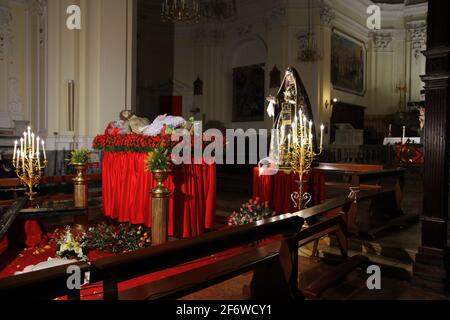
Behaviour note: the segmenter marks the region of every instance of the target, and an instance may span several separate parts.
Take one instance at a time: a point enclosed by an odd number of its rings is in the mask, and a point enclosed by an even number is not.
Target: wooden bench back
[[[304,222],[302,218],[292,214],[287,214],[244,226],[226,229],[222,231],[208,233],[196,238],[181,240],[150,248],[130,253],[118,255],[95,261],[92,264],[101,276],[101,278],[112,278],[117,282],[128,280],[135,277],[175,266],[242,245],[261,240],[280,234],[295,234],[299,232]]]
[[[327,171],[335,171],[356,172],[361,172],[380,171],[384,169],[384,165],[372,165],[360,164],[340,163],[320,163],[318,167],[316,169]]]

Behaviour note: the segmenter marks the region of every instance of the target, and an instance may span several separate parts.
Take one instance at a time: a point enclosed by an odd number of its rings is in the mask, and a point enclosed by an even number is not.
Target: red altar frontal
[[[151,191],[156,185],[151,173],[145,170],[146,153],[120,152],[105,152],[103,157],[102,170],[103,196],[104,214],[121,222],[129,222],[133,224],[143,224],[152,227],[152,212]],[[172,192],[169,205],[168,230],[169,236],[184,238],[199,236],[205,231],[214,227],[214,223],[216,196],[216,166],[204,164],[200,165],[192,165],[173,166],[172,173],[166,183],[166,187]]]
[[[281,171],[274,175],[260,175],[259,168],[255,167],[253,174],[253,196],[254,198],[258,197],[264,201],[268,201],[271,207],[279,214],[298,212],[298,209],[294,207],[294,203],[291,198],[291,194],[299,190],[299,178],[298,174],[288,173]],[[304,182],[304,191],[310,193],[312,197],[309,207],[319,204],[326,198],[325,185],[325,176],[323,172],[312,170],[309,175],[304,176]]]

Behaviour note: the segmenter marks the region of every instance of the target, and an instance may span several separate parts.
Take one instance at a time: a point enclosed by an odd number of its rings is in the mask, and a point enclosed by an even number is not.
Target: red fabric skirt
[[[156,185],[151,173],[145,170],[145,160],[148,154],[125,152],[121,153],[115,152],[105,152],[102,166],[103,202],[105,215],[121,222],[129,222],[133,224],[143,224],[151,228],[152,222],[152,216],[151,191]],[[169,204],[168,231],[169,235],[181,238],[200,236],[205,230],[214,228],[214,223],[216,196],[216,164],[209,165],[205,164],[199,165],[190,165],[174,166],[173,171],[165,185],[172,193]]]
[[[253,174],[253,198],[259,197],[263,201],[268,201],[271,207],[279,214],[290,213],[298,211],[294,206],[294,203],[291,198],[291,194],[299,191],[299,178],[298,174],[290,173],[289,174],[282,171],[278,172],[276,175],[268,176],[260,175],[259,168],[255,167]],[[325,187],[325,177],[323,172],[312,170],[309,175],[304,176],[303,180],[308,182],[304,182],[304,192],[308,192],[313,196],[309,206],[320,204],[326,198]]]

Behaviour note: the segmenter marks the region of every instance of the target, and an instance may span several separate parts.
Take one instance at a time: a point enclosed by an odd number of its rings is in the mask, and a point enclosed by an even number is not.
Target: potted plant
[[[87,199],[87,192],[88,194],[87,185],[87,181],[84,176],[86,171],[87,164],[91,158],[91,151],[85,148],[80,148],[82,149],[72,151],[69,159],[66,159],[70,165],[73,165],[76,171],[76,176],[73,180],[74,184],[74,199],[75,207],[79,208],[80,207],[84,208],[88,206]]]
[[[158,146],[153,148],[151,152],[149,152],[146,161],[146,170],[152,173],[153,178],[155,179],[157,183],[156,187],[152,191],[152,245],[158,245],[168,242],[167,226],[170,191],[165,187],[164,183],[171,172],[170,167],[170,154],[171,148],[167,146]]]

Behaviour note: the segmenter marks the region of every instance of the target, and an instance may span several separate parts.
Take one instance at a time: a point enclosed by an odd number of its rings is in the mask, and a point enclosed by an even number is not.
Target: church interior
[[[1,299],[65,300],[446,300],[450,298],[449,228],[450,96],[449,80],[450,42],[449,1],[433,0],[0,0],[0,295]]]

